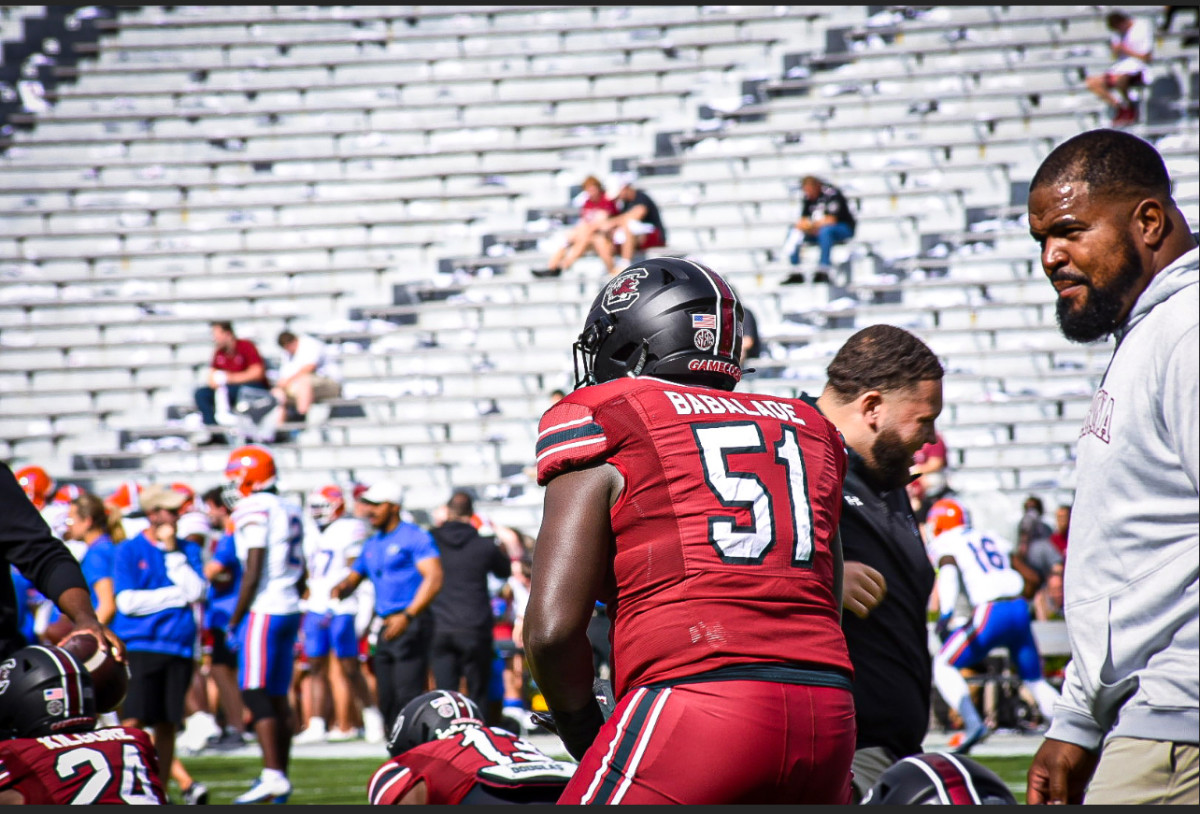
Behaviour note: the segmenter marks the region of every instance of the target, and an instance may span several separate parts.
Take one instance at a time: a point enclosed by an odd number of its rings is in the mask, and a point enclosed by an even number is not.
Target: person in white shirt
[[[1143,18],[1135,19],[1120,11],[1111,11],[1106,18],[1106,26],[1111,31],[1110,46],[1115,61],[1104,74],[1089,75],[1086,79],[1087,87],[1110,106],[1114,111],[1113,125],[1118,126],[1133,124],[1138,120],[1137,108],[1130,96],[1129,91],[1131,87],[1145,85],[1147,81],[1146,68],[1152,58],[1154,34],[1150,20]]]
[[[239,685],[262,750],[264,769],[250,790],[233,801],[237,804],[267,801],[286,802],[292,787],[286,775],[292,737],[288,699],[294,650],[300,627],[300,597],[305,589],[304,534],[300,507],[282,499],[275,489],[276,470],[273,455],[264,447],[246,444],[232,451],[225,472],[229,483],[223,498],[232,511],[235,548],[243,573],[238,599],[229,621],[226,639],[237,642],[239,653]]]
[[[333,362],[325,345],[313,336],[284,331],[278,335],[278,344],[282,351],[282,358],[276,381],[271,391],[279,405],[278,423],[287,422],[289,405],[301,421],[305,420],[312,404],[318,401],[340,397],[341,388]]]
[[[933,661],[933,682],[945,701],[962,716],[966,733],[953,751],[964,755],[989,732],[973,704],[967,684],[959,670],[982,662],[995,647],[1005,647],[1022,681],[1032,693],[1043,716],[1049,721],[1059,694],[1043,677],[1041,657],[1032,633],[1030,607],[1024,596],[1024,578],[1010,564],[1011,543],[971,527],[964,507],[956,499],[942,498],[929,507],[926,524],[929,557],[938,570],[936,588],[939,608],[938,633],[945,641]],[[965,623],[952,629],[955,608],[962,585],[973,613]]]
[[[303,647],[310,666],[310,678],[313,682],[313,708],[317,711],[296,739],[297,743],[350,740],[358,736],[354,725],[356,697],[361,704],[366,740],[381,742],[384,732],[382,716],[372,702],[358,662],[359,638],[356,625],[360,603],[357,592],[343,599],[331,599],[330,590],[348,576],[370,530],[365,521],[347,514],[345,495],[340,487],[330,484],[311,491],[306,508],[318,531],[308,553],[308,583],[307,606],[303,621]],[[335,728],[328,731],[322,712],[326,695],[331,695]]]

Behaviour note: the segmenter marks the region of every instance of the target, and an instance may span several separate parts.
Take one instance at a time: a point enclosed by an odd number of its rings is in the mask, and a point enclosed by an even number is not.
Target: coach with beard
[[[843,628],[855,673],[854,686],[857,731],[853,787],[856,804],[884,771],[902,757],[921,752],[929,721],[931,693],[931,661],[928,647],[927,608],[935,578],[904,487],[912,479],[913,453],[935,438],[934,423],[941,411],[943,367],[923,341],[897,326],[874,325],[857,332],[843,345],[827,368],[827,382],[819,399],[803,396],[837,426],[845,441],[849,457],[840,526],[845,561],[843,583]]]

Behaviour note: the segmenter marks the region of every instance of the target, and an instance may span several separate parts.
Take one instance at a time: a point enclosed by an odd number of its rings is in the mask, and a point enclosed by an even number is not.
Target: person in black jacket
[[[96,618],[88,586],[79,564],[62,541],[54,537],[45,521],[31,503],[8,466],[0,463],[0,661],[27,644],[19,630],[17,599],[7,565],[14,565],[39,591],[53,602],[74,623],[76,630],[89,630],[107,642],[118,659],[124,661],[124,644]]]
[[[512,574],[510,557],[493,537],[482,537],[471,522],[474,512],[472,497],[468,493],[459,491],[452,495],[448,504],[446,521],[431,531],[440,553],[444,575],[443,587],[430,606],[434,621],[434,633],[431,645],[431,665],[437,689],[458,690],[461,679],[465,677],[468,695],[482,711],[488,709],[488,687],[494,659],[493,617],[488,584],[488,573],[504,581]]]
[[[843,598],[843,628],[853,666],[857,732],[853,782],[856,804],[889,765],[906,756],[921,752],[929,721],[931,697],[931,659],[928,647],[927,609],[935,578],[906,493],[915,451],[935,438],[934,423],[941,411],[943,369],[936,356],[921,340],[897,326],[873,325],[851,336],[827,367],[827,384],[817,400],[802,396],[835,424],[845,439],[850,463],[843,487],[843,509],[839,527],[844,551]]]

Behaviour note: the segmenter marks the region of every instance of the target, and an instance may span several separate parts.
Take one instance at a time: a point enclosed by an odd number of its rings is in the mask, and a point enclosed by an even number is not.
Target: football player
[[[1022,681],[1031,690],[1043,716],[1049,721],[1059,694],[1043,677],[1041,658],[1032,633],[1030,608],[1024,596],[1025,579],[1011,566],[1009,542],[971,527],[966,511],[956,499],[942,498],[931,505],[925,524],[931,560],[938,569],[936,587],[940,611],[937,629],[944,642],[933,662],[934,683],[944,700],[963,717],[965,731],[963,739],[953,751],[964,755],[989,732],[970,698],[969,687],[958,669],[970,667],[984,660],[993,647],[1006,647]],[[950,627],[960,592],[960,582],[973,612],[967,622],[952,631]]]
[[[108,508],[119,513],[121,517],[121,524],[125,539],[132,539],[149,527],[150,522],[140,510],[140,495],[144,488],[142,484],[134,480],[122,482],[104,501]]]
[[[356,592],[343,599],[331,599],[330,590],[348,576],[370,530],[365,522],[347,514],[345,496],[339,486],[327,485],[310,492],[307,503],[308,512],[319,532],[308,556],[308,593],[303,625],[304,652],[309,664],[314,693],[313,706],[315,712],[306,729],[297,738],[298,742],[309,742],[349,740],[357,736],[354,720],[355,697],[364,702],[363,717],[379,716],[379,712],[370,705],[368,691],[358,663],[358,638],[356,627],[359,600]],[[325,708],[324,699],[331,694],[335,728],[327,733],[321,711]],[[337,661],[336,667],[331,664],[330,653]]]
[[[225,503],[231,508],[236,550],[242,573],[238,599],[229,621],[227,637],[239,643],[239,684],[262,751],[264,769],[249,791],[238,797],[234,803],[285,802],[292,791],[287,772],[292,734],[287,696],[292,674],[293,652],[300,627],[300,596],[304,589],[303,526],[300,507],[281,499],[276,488],[276,465],[270,451],[260,445],[244,445],[231,452],[226,469]]]
[[[447,805],[476,804],[554,803],[577,767],[573,763],[555,760],[513,733],[484,725],[481,712],[471,699],[456,691],[438,690],[419,695],[404,707],[394,723],[386,745],[392,758],[376,771],[366,788],[371,805],[433,804]]]
[[[65,508],[55,500],[55,481],[41,466],[29,465],[15,471],[14,475],[25,494],[47,523],[55,537],[62,541],[65,523]]]
[[[24,804],[47,805],[84,804],[154,805],[168,803],[158,771],[158,757],[148,735],[139,728],[115,727],[96,730],[97,718],[93,680],[71,654],[52,646],[30,646],[17,651],[0,665],[0,805]]]
[[[547,491],[523,635],[530,666],[568,751],[581,762],[559,801],[568,804],[848,803],[855,738],[852,669],[840,624],[841,568],[838,529],[847,456],[836,427],[805,403],[792,399],[738,392],[743,307],[722,276],[689,259],[662,257],[629,266],[599,291],[575,347],[577,388],[543,414],[537,444],[537,478]],[[593,659],[587,629],[596,600],[606,603],[611,616],[612,678],[618,706],[606,724],[593,694]]]

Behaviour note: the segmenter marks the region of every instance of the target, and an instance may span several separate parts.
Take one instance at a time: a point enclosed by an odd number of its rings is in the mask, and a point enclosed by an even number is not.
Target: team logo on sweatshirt
[[[1090,434],[1095,436],[1105,443],[1111,443],[1111,425],[1116,401],[1102,388],[1095,395],[1080,432],[1080,438]]]

